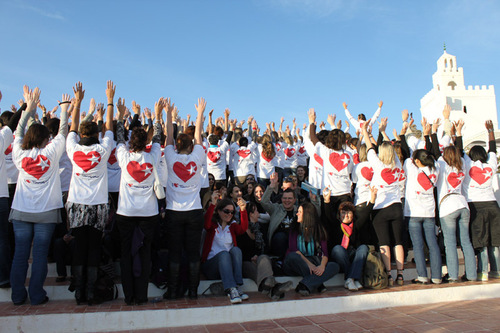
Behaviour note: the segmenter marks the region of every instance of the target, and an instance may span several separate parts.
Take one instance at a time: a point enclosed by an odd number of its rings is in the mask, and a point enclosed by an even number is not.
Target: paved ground
[[[213,325],[131,331],[126,332],[148,333],[153,332],[184,333],[188,332],[192,333],[203,332],[218,333],[241,332],[289,332],[294,333],[337,332],[341,333],[354,332],[398,333],[409,332],[428,332],[432,333],[445,332],[500,332],[500,298],[486,300],[455,302],[447,302],[429,305],[401,307],[327,315],[303,317],[252,322],[245,322],[238,324]]]

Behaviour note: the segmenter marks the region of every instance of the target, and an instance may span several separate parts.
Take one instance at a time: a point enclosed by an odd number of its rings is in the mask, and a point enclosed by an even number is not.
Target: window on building
[[[452,90],[454,90],[457,84],[453,81],[450,81],[448,84],[448,86],[450,86]]]

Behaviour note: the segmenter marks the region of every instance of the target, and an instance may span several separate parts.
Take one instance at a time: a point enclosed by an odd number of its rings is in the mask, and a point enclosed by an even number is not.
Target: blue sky
[[[199,96],[206,97],[208,109],[215,108],[215,115],[221,115],[225,107],[231,108],[233,118],[243,119],[253,114],[262,126],[285,115],[288,125],[295,116],[300,124],[307,121],[306,111],[312,106],[316,109],[319,120],[326,120],[327,113],[336,113],[339,119],[345,119],[341,102],[346,101],[353,114],[362,112],[369,116],[375,111],[379,100],[384,100],[383,116],[390,116],[388,129],[401,126],[400,111],[406,108],[419,116],[420,98],[432,88],[432,76],[445,41],[449,53],[457,56],[458,65],[464,68],[466,85],[494,85],[500,87],[500,68],[498,64],[500,52],[500,1],[367,1],[304,0],[190,1],[40,1],[0,0],[0,22],[2,50],[0,54],[0,86],[3,96],[0,106],[5,111],[22,96],[22,85],[40,86],[42,102],[50,110],[64,92],[68,94],[76,81],[82,81],[86,90],[83,110],[87,108],[90,98],[105,102],[106,80],[111,79],[117,86],[117,95],[125,98],[129,107],[133,98],[142,106],[152,107],[159,96],[170,96],[179,108],[182,116],[195,113],[194,104]]]

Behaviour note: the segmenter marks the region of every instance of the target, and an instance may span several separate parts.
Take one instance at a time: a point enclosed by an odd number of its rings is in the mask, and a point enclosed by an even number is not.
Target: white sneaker
[[[242,299],[241,299],[238,291],[237,288],[230,288],[228,296],[230,298],[230,302],[233,304],[241,303],[242,301]]]
[[[345,282],[344,287],[349,290],[352,291],[357,291],[358,289],[355,284],[354,280],[352,278],[348,278]]]
[[[363,288],[362,284],[357,280],[354,280],[354,283],[357,289],[359,290]]]
[[[481,273],[477,273],[477,281],[486,282],[488,281],[488,273],[482,272]]]
[[[243,300],[248,300],[249,298],[249,296],[241,290],[241,286],[239,286],[238,285],[237,290],[242,301]]]

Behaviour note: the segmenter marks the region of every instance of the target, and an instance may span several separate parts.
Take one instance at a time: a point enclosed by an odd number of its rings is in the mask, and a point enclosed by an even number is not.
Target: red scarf
[[[341,246],[347,249],[349,245],[350,237],[352,235],[353,227],[353,222],[352,222],[348,224],[341,223],[341,228],[344,234],[342,239]]]

